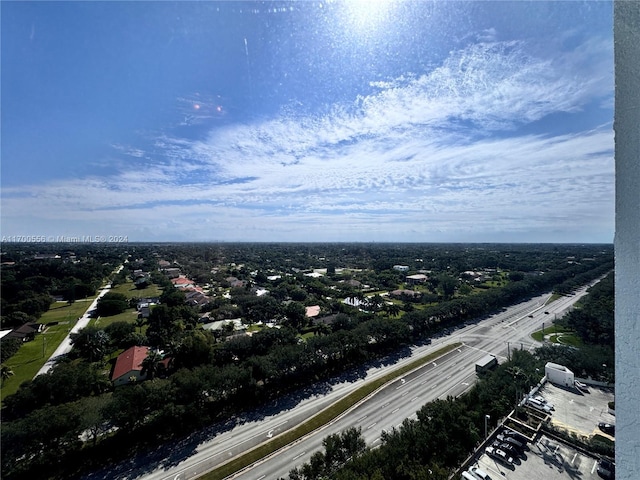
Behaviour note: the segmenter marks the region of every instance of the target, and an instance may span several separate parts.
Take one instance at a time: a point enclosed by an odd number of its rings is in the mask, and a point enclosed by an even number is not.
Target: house
[[[145,318],[145,319],[150,317],[150,305],[149,303],[143,302],[144,303],[139,303],[137,307],[138,313],[138,318]]]
[[[313,306],[309,306],[305,307],[306,313],[305,311],[305,316],[309,318],[318,316],[320,312],[320,307],[319,305],[315,305]]]
[[[181,272],[179,268],[165,268],[164,270],[163,268],[163,273],[170,278],[178,278]]]
[[[407,271],[409,270],[409,266],[403,265],[394,265],[393,268],[394,270],[401,271]]]
[[[185,302],[190,305],[197,307],[201,307],[210,303],[210,298],[208,297],[201,291],[192,289],[186,291],[185,298]]]
[[[7,339],[14,338],[20,339],[21,341],[26,342],[30,341],[34,339],[36,334],[41,332],[44,330],[44,326],[45,325],[33,322],[29,322],[13,330],[5,336]]]
[[[412,285],[425,283],[428,279],[427,275],[421,274],[416,274],[414,275],[410,275],[406,276],[406,281],[408,284],[412,284]]]
[[[142,375],[142,363],[147,356],[149,351],[149,347],[143,346],[133,346],[122,353],[117,358],[111,379],[115,387],[129,383],[146,379],[146,374]]]
[[[183,276],[181,276],[177,278],[172,278],[171,281],[175,288],[182,289],[194,287],[195,283],[194,281]]]
[[[394,290],[390,292],[389,293],[390,296],[399,297],[407,296],[408,297],[418,297],[422,295],[422,293],[420,292],[415,291],[406,289],[397,289],[399,290]]]

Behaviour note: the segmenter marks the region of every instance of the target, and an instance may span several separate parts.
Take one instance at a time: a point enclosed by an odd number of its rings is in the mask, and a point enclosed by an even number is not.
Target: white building
[[[549,362],[545,366],[545,374],[548,381],[556,385],[569,387],[573,387],[575,383],[574,373],[565,366]]]

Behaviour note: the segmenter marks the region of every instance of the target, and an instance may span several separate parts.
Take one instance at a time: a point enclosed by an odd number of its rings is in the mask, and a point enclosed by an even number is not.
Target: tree
[[[399,315],[401,310],[400,306],[394,303],[390,304],[386,304],[385,309],[386,312],[389,317],[395,317]]]
[[[111,345],[115,348],[127,348],[125,345],[125,341],[129,336],[131,334],[135,332],[135,326],[131,323],[123,321],[118,321],[120,322],[115,322],[105,327],[104,331],[109,337]]]
[[[306,315],[306,311],[305,307],[301,304],[297,302],[291,301],[285,308],[285,315],[289,323],[293,328],[298,329],[304,326],[304,323]]]
[[[146,376],[147,379],[152,379],[161,372],[163,366],[161,362],[162,362],[163,358],[158,351],[154,349],[149,349],[147,356],[142,362],[142,369],[141,374]]]
[[[171,307],[179,306],[184,304],[186,300],[185,293],[179,290],[172,286],[171,288],[165,288],[159,300],[160,300],[161,304]]]
[[[9,378],[14,375],[14,374],[13,370],[9,367],[5,365],[1,365],[0,369],[1,379],[2,384]]]
[[[107,395],[84,397],[75,404],[81,413],[81,421],[83,426],[95,445],[100,435],[106,433],[110,427],[106,410],[110,400]]]
[[[441,289],[444,299],[447,300],[453,297],[457,284],[457,280],[453,277],[447,274],[443,274],[438,277],[439,287]]]
[[[5,362],[15,354],[18,352],[23,343],[20,339],[16,338],[9,338],[0,340],[0,362]]]
[[[102,359],[107,352],[110,341],[109,336],[105,331],[94,326],[88,326],[76,333],[71,333],[71,343],[73,346],[73,351],[79,356],[86,359],[90,362],[94,362]]]
[[[124,312],[128,307],[128,300],[125,295],[113,292],[107,292],[104,296],[99,299],[97,303],[96,312],[98,316],[112,316]]]

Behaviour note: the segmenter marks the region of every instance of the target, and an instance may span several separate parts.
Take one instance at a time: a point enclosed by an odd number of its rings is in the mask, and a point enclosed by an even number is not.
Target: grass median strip
[[[221,480],[252,464],[328,423],[385,384],[447,353],[460,346],[460,342],[446,346],[430,354],[420,358],[381,377],[366,384],[317,414],[295,428],[276,437],[271,440],[199,477],[204,480]]]

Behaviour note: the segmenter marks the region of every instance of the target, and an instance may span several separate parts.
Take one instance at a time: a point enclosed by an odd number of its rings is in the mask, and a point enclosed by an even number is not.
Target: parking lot
[[[597,472],[598,460],[597,455],[587,455],[562,442],[557,441],[545,435],[540,435],[521,455],[511,455],[514,460],[512,464],[504,463],[484,453],[480,453],[475,465],[490,475],[492,479],[519,480],[541,479],[548,480],[572,479],[589,480],[601,479]],[[594,434],[607,435],[598,428],[598,422],[615,424],[615,417],[608,412],[608,402],[615,400],[612,390],[591,386],[585,391],[581,391],[576,388],[562,388],[546,382],[538,393],[555,408],[551,411],[551,420],[553,424],[566,430],[580,435],[589,436]]]
[[[533,444],[529,444],[528,449],[518,458],[513,466],[509,467],[484,454],[478,459],[477,464],[480,468],[490,475],[492,479],[521,480],[539,479],[550,480],[574,480],[578,478],[582,480],[601,480],[596,471],[597,467],[597,457],[585,455],[567,445],[559,443],[543,435]]]
[[[608,402],[615,400],[611,390],[590,386],[585,393],[577,389],[569,389],[558,387],[549,383],[545,383],[540,393],[547,401],[554,405],[554,409],[552,413],[552,423],[569,431],[584,435],[591,435],[595,433],[607,436],[597,428],[599,422],[615,424],[615,417],[608,412]]]

